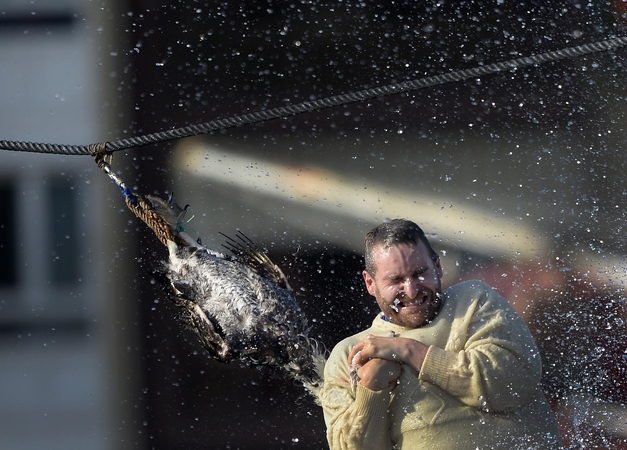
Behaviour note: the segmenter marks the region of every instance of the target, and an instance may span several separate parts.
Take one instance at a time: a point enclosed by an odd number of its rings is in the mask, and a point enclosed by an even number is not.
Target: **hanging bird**
[[[325,353],[315,340],[309,337],[307,321],[296,301],[285,275],[254,243],[241,233],[236,234],[235,239],[227,237],[225,247],[232,254],[226,254],[208,249],[186,231],[184,219],[188,206],[180,208],[171,194],[167,201],[157,197],[136,195],[112,172],[108,160],[95,158],[99,167],[111,178],[121,191],[129,208],[154,231],[156,236],[168,248],[169,258],[157,266],[154,277],[162,282],[169,296],[181,309],[181,320],[195,332],[200,342],[214,360],[225,362],[237,359],[254,364],[267,364],[283,369],[287,375],[301,383],[316,397],[321,385],[323,369],[326,359]]]

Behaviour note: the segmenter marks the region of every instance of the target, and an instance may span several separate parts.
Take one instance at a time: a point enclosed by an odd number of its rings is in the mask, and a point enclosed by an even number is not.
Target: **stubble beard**
[[[431,322],[435,317],[440,308],[442,300],[441,287],[441,283],[438,283],[436,290],[426,289],[421,291],[416,297],[420,297],[427,293],[427,299],[422,301],[414,299],[410,300],[405,299],[399,300],[397,305],[384,303],[379,293],[377,291],[377,301],[385,316],[393,323],[400,326],[411,329],[423,326]],[[420,308],[414,313],[406,313],[403,308],[405,304]]]

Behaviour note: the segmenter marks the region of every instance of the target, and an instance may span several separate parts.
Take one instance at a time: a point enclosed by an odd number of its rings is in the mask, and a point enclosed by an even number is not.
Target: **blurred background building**
[[[241,230],[263,246],[288,275],[320,341],[328,347],[369,323],[377,310],[360,282],[363,233],[387,218],[406,217],[421,223],[442,255],[446,286],[466,278],[483,278],[497,288],[523,315],[544,353],[544,388],[561,420],[566,441],[575,448],[620,448],[625,438],[627,344],[625,338],[625,151],[625,54],[621,49],[229,130],[116,154],[112,165],[139,192],[163,195],[174,190],[180,202],[193,205],[192,226],[208,246],[220,248],[220,233]],[[495,2],[381,2],[185,1],[27,2],[15,0],[0,3],[0,139],[75,144],[108,141],[433,75],[624,35],[625,5],[621,1]],[[317,449],[326,447],[321,411],[298,386],[287,385],[277,372],[210,362],[193,336],[178,324],[174,307],[166,302],[150,276],[151,262],[165,257],[165,250],[125,208],[119,194],[89,158],[0,152],[0,440],[6,449]]]

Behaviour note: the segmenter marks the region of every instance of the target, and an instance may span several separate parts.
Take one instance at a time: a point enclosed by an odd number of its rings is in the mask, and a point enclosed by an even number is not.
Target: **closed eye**
[[[410,276],[411,280],[418,279],[424,280],[424,276],[430,269],[426,267],[422,267],[415,270]],[[400,275],[391,275],[387,277],[388,284],[392,285],[396,284],[400,284],[404,283],[408,278]]]

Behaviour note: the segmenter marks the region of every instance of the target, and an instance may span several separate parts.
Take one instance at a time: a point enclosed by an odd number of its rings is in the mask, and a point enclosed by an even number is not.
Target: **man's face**
[[[436,313],[441,291],[441,282],[442,270],[439,259],[433,261],[424,243],[420,242],[418,245],[408,244],[394,245],[387,249],[382,246],[377,247],[373,254],[374,274],[362,271],[368,292],[375,297],[382,312],[395,324],[408,328],[417,328],[432,320]]]

